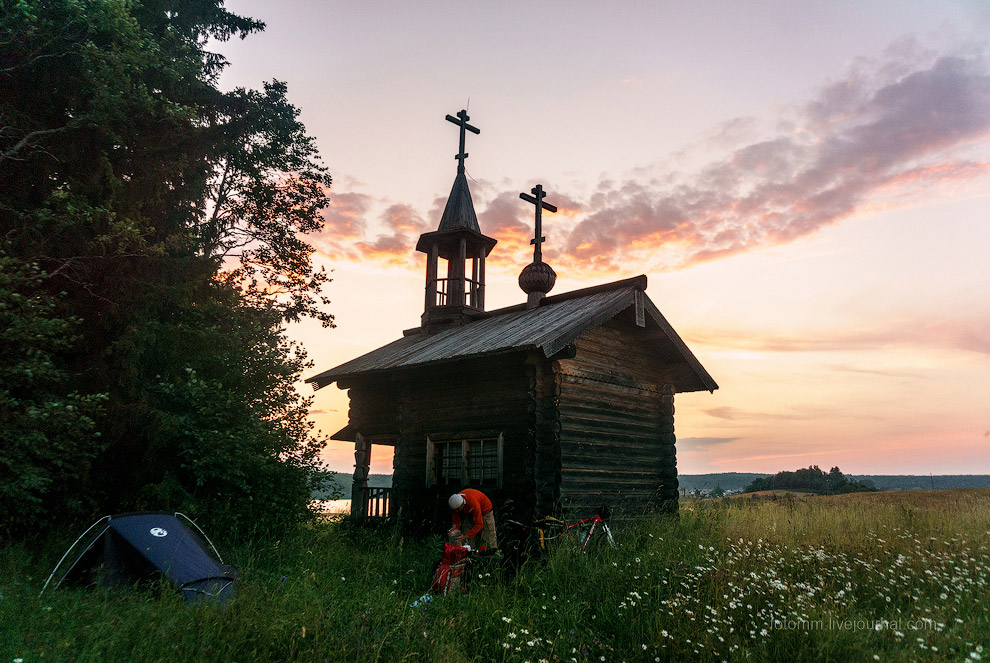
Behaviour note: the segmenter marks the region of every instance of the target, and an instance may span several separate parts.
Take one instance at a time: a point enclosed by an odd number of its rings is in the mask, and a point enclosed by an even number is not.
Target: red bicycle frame
[[[574,539],[571,530],[577,528],[581,530],[585,524],[590,523],[590,526],[586,532],[582,532],[578,542],[581,551],[585,552],[589,542],[597,529],[600,527],[604,531],[609,544],[614,547],[615,543],[610,530],[606,522],[599,513],[581,520],[567,526],[567,533],[569,538]]]

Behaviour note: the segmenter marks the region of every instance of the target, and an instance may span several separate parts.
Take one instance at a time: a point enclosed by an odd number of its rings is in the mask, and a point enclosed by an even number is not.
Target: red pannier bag
[[[446,595],[456,591],[466,592],[468,576],[466,570],[469,561],[468,556],[468,548],[445,543],[441,560],[435,572],[432,584],[432,591],[439,594]]]

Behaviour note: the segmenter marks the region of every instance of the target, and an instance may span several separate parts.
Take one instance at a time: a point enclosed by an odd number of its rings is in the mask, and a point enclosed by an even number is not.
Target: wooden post
[[[426,279],[425,306],[424,311],[428,311],[436,305],[437,294],[438,246],[436,242],[431,245],[428,257]]]
[[[355,469],[353,479],[351,495],[351,515],[362,518],[367,517],[367,499],[368,477],[370,466],[370,453],[371,445],[359,432],[355,438]]]
[[[454,288],[455,292],[454,302],[447,302],[456,305],[465,305],[466,266],[467,254],[466,238],[461,237],[458,246],[456,262],[456,285],[448,281],[448,289]],[[448,294],[448,299],[450,298],[450,294]]]
[[[485,310],[485,262],[486,258],[483,251],[480,257],[479,275],[478,278],[479,283],[478,288],[478,300],[477,307],[482,310]]]
[[[468,303],[473,307],[480,308],[478,305],[478,294],[479,272],[479,257],[473,257],[472,260],[471,279],[472,283],[470,288],[471,296]]]
[[[426,455],[426,471],[425,484],[426,488],[430,488],[437,482],[435,457],[436,451],[434,444],[428,435],[426,441],[427,454]],[[393,474],[393,482],[394,480],[394,472]]]

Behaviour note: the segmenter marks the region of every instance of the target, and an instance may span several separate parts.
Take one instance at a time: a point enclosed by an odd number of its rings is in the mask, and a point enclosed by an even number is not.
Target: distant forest
[[[870,482],[862,482],[846,477],[838,467],[834,467],[827,473],[816,465],[790,472],[784,471],[768,477],[755,479],[745,488],[743,492],[755,492],[778,489],[783,489],[812,492],[825,495],[831,495],[858,492],[876,491],[878,489]]]
[[[990,488],[990,475],[845,475],[850,479],[862,482],[870,482],[879,490],[945,489],[964,488]],[[745,473],[731,473],[689,474],[678,476],[680,488],[685,489],[689,492],[693,490],[711,490],[718,486],[727,491],[741,491],[755,479],[771,476],[767,474]]]
[[[764,474],[728,472],[730,473],[719,473],[688,475],[678,475],[679,487],[689,492],[696,490],[709,491],[719,487],[726,491],[741,491],[755,479],[762,478],[770,475]]]

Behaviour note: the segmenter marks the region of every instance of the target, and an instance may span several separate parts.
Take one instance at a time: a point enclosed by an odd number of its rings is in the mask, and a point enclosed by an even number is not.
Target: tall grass
[[[225,554],[243,573],[236,597],[225,605],[188,605],[166,584],[138,589],[62,588],[39,599],[36,594],[61,550],[34,551],[27,543],[8,545],[0,553],[0,663],[11,661],[428,661],[849,661],[979,660],[990,642],[990,491],[919,491],[909,493],[755,501],[730,500],[685,502],[679,519],[645,517],[619,526],[620,547],[581,555],[563,546],[507,575],[494,568],[475,568],[469,594],[423,600],[439,555],[439,538],[413,541],[392,530],[374,530],[324,523],[299,530],[280,540],[257,540]]]

